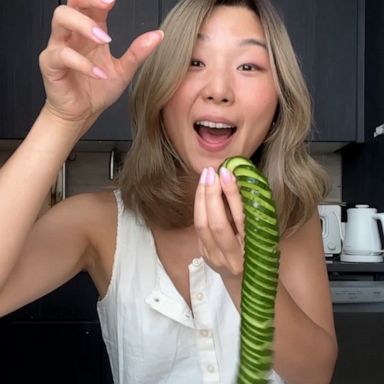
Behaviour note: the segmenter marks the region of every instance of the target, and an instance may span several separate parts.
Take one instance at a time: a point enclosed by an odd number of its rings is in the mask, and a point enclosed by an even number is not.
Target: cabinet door
[[[335,324],[339,347],[339,352],[333,378],[330,384],[378,384],[383,382],[383,366],[384,360],[383,353],[384,327],[383,329],[384,313],[379,312],[363,312],[335,313]]]
[[[366,108],[365,113],[365,128],[366,138],[372,138],[376,127],[384,123],[384,103],[382,94],[384,87],[384,23],[384,2],[381,0],[369,0],[366,4],[366,54],[365,103]]]
[[[109,33],[112,37],[111,50],[115,57],[120,57],[125,51],[133,40],[140,34],[157,28],[159,23],[159,0],[117,0],[109,15],[108,23]],[[92,128],[83,138],[89,140],[131,140],[131,130],[129,114],[128,97],[128,89],[116,103],[103,113]]]
[[[29,130],[37,116],[45,100],[45,95],[40,73],[38,59],[40,53],[46,46],[50,32],[51,19],[54,8],[58,5],[58,0],[36,0],[30,1],[15,0],[11,1],[2,1],[0,5],[0,34],[1,38],[0,51],[0,139],[16,139],[23,138]]]
[[[289,0],[272,0],[275,5],[279,8],[286,22],[288,30],[300,62],[314,102],[314,114],[313,141],[357,141],[361,135],[358,119],[358,70],[359,48],[358,44],[359,40],[358,36],[360,32],[359,23],[360,0],[327,0],[315,1],[297,0],[293,2]]]
[[[37,323],[12,323],[0,328],[1,349],[0,354],[1,361],[0,382],[18,384],[30,383],[51,384],[113,384],[104,345],[101,338],[100,326],[96,323],[61,323],[39,322]]]

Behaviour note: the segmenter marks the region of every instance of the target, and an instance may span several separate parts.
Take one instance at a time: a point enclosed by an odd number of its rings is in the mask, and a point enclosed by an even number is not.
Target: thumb
[[[159,30],[143,33],[135,39],[127,50],[119,60],[124,71],[127,77],[126,80],[129,81],[132,77],[135,72],[142,63],[155,49],[159,45],[163,39],[164,35],[163,31]]]

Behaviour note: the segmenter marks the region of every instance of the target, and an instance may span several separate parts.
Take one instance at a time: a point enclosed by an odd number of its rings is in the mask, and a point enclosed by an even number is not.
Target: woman
[[[110,0],[69,0],[67,6],[60,6],[54,14],[50,41],[40,60],[48,99],[26,140],[1,170],[0,185],[1,248],[0,271],[0,315],[5,314],[51,291],[83,270],[87,270],[101,295],[98,311],[115,383],[234,383],[238,363],[239,309],[242,276],[244,231],[242,205],[234,177],[225,169],[217,176],[216,169],[226,157],[234,155],[252,156],[268,177],[277,203],[280,229],[282,234],[280,276],[276,304],[273,383],[326,383],[330,381],[336,356],[336,343],[317,207],[326,192],[321,171],[305,152],[304,143],[310,124],[308,95],[284,27],[268,1],[239,1],[189,0],[179,2],[162,25],[163,33],[156,31],[140,36],[119,60],[110,56],[105,19],[113,4]],[[137,75],[132,97],[133,114],[136,131],[133,146],[127,157],[118,192],[78,195],[57,205],[34,224],[38,210],[54,178],[73,146],[106,107],[114,102],[127,86],[137,67],[152,53]],[[14,215],[16,199],[21,215]],[[21,169],[26,176],[20,180]]]

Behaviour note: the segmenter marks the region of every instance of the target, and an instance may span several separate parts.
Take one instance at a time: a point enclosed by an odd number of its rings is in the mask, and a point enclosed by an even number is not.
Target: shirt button
[[[200,292],[201,293],[197,293],[196,296],[197,300],[201,301],[202,300],[204,299],[204,294]]]
[[[211,373],[215,372],[215,367],[214,366],[210,364],[210,365],[207,366],[207,370],[210,374]]]
[[[193,265],[197,267],[200,266],[201,263],[200,259],[196,258],[194,258],[192,262]]]
[[[207,330],[202,330],[200,333],[202,337],[208,337],[210,336],[210,332]]]

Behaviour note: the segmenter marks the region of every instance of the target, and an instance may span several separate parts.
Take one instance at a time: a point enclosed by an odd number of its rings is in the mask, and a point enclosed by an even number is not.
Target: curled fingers
[[[243,262],[243,249],[242,244],[234,231],[226,212],[226,208],[222,196],[222,192],[221,181],[213,168],[203,171],[203,173],[196,192],[195,207],[195,226],[204,250],[204,255],[208,260],[212,264],[218,268],[226,268],[233,274],[238,274],[242,272]],[[232,188],[237,188],[235,181]],[[227,185],[227,190],[232,189]],[[236,204],[232,201],[232,205]]]
[[[50,65],[43,71],[53,79],[59,80],[62,75],[62,71],[73,70],[96,79],[107,79],[108,77],[104,70],[95,65],[88,59],[70,47],[64,46],[56,49],[43,51],[40,56],[40,65],[43,70],[44,66],[45,60],[49,61]]]

